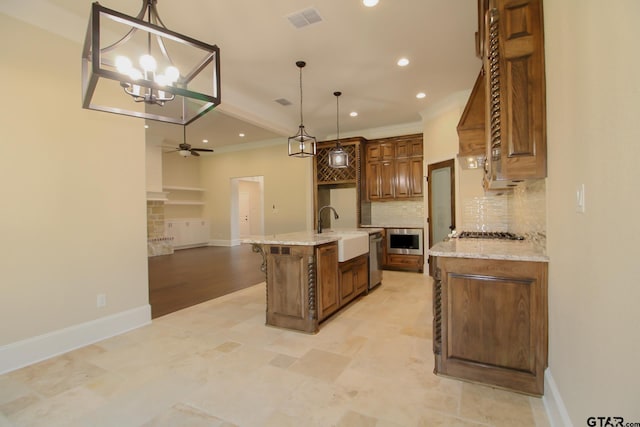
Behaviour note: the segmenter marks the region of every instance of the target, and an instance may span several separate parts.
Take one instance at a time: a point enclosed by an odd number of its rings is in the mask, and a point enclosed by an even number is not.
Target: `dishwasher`
[[[383,238],[381,232],[374,232],[369,235],[369,282],[368,289],[370,290],[381,284],[382,278],[382,242]]]

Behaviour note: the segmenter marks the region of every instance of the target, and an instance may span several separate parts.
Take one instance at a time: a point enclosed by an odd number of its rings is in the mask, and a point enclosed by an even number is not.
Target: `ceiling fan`
[[[199,148],[191,148],[191,145],[186,142],[186,124],[183,127],[183,142],[179,144],[177,149],[170,151],[171,152],[177,151],[180,155],[184,157],[195,156],[200,156],[199,152],[213,152],[213,149]]]

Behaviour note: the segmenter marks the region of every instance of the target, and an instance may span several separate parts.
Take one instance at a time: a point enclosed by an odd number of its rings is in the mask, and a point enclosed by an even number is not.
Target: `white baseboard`
[[[216,239],[214,240],[210,240],[208,246],[214,246],[231,247],[240,245],[243,241],[239,239],[229,240]]]
[[[562,399],[558,388],[552,376],[549,368],[547,368],[544,377],[544,385],[545,393],[543,397],[543,402],[551,427],[573,427],[572,423]]]
[[[151,306],[147,304],[143,306],[69,327],[31,338],[6,345],[0,347],[0,375],[50,358],[105,339],[151,323]]]

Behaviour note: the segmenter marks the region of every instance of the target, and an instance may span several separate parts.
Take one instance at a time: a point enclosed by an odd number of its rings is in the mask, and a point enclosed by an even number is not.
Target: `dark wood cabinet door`
[[[366,190],[367,200],[373,201],[374,200],[379,200],[381,197],[380,185],[381,183],[381,162],[368,162],[366,165]]]
[[[412,158],[410,161],[409,174],[409,178],[411,193],[412,197],[422,197],[424,193],[423,189],[424,171],[423,162],[423,158],[421,157],[419,158]]]
[[[338,276],[338,251],[336,243],[317,247],[316,251],[318,282],[317,280],[318,292],[318,316],[319,320],[323,320],[338,309],[340,302]]]
[[[353,268],[353,264],[349,262],[342,266],[340,270],[340,304],[341,306],[349,302],[356,295],[356,291],[354,279]]]
[[[543,394],[544,370],[547,365],[547,264],[534,262],[449,258],[438,258],[439,278],[435,281],[440,303],[433,312],[442,314],[435,334],[437,338],[434,343],[440,354],[436,354],[436,373],[503,387],[522,392],[539,395]]]
[[[357,295],[367,291],[369,278],[368,275],[368,257],[364,257],[359,259],[354,266],[354,275],[355,291]]]
[[[395,162],[396,183],[395,181],[395,198],[404,198],[411,197],[411,188],[410,184],[411,176],[411,172],[410,159],[400,159]]]
[[[366,159],[368,161],[374,161],[393,160],[395,153],[395,146],[391,143],[371,143],[367,144]]]
[[[395,166],[393,161],[384,161],[386,162],[381,162],[379,167],[380,173],[380,198],[386,199],[390,199],[395,197]]]
[[[503,174],[511,179],[526,178],[542,178],[546,176],[546,123],[543,37],[542,22],[542,8],[540,0],[499,2],[501,44],[503,44],[500,68],[503,73],[504,89],[501,98],[504,113],[502,150],[503,156]]]

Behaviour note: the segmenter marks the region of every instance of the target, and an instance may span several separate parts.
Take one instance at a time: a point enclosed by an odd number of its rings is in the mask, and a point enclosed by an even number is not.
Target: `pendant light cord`
[[[301,119],[300,122],[300,126],[303,126],[303,113],[302,109],[303,103],[303,99],[302,80],[302,70],[303,66],[299,66],[299,75],[300,95],[300,115]]]
[[[336,116],[337,134],[337,139],[336,143],[337,147],[340,147],[340,140],[339,121],[339,95],[337,95],[336,98],[336,103],[337,109],[336,107],[337,112]]]

